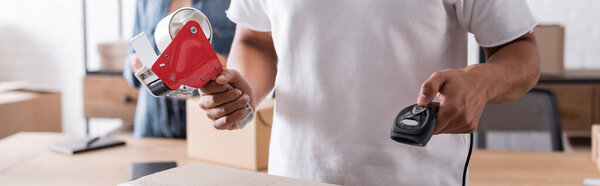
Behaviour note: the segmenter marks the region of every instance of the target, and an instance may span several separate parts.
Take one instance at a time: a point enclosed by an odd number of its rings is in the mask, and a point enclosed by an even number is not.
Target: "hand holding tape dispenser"
[[[145,33],[143,32],[131,39],[131,43],[135,51],[144,66],[136,72],[135,75],[142,85],[155,97],[164,96],[177,96],[179,97],[192,96],[193,92],[215,78],[222,71],[223,67],[218,58],[211,45],[212,39],[212,27],[207,17],[199,10],[189,7],[185,7],[177,10],[170,14],[159,22],[154,33],[156,44],[161,54],[157,56]],[[253,118],[253,111],[249,104],[246,106],[247,112],[245,116],[237,123],[237,127],[241,129]]]

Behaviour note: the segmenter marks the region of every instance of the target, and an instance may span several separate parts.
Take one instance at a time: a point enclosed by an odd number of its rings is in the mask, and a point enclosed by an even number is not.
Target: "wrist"
[[[466,74],[471,81],[473,88],[483,94],[482,97],[487,102],[495,98],[498,94],[497,86],[499,87],[498,83],[501,83],[495,80],[499,77],[494,73],[493,68],[489,68],[489,64],[477,64],[468,66],[463,69]]]
[[[262,101],[261,96],[253,89],[255,88],[251,88],[250,93],[251,91],[251,95],[249,97],[249,103],[253,110],[255,110]]]
[[[253,110],[256,110],[257,105],[259,102],[260,101],[258,97],[254,94],[255,95],[248,97],[250,98],[249,103],[249,104]]]

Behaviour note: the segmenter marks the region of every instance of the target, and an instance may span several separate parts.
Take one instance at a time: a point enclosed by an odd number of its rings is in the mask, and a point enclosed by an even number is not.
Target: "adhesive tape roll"
[[[191,20],[195,21],[199,23],[207,39],[212,43],[212,28],[210,23],[208,19],[205,14],[198,10],[194,8],[188,7],[183,7],[173,12],[159,22],[156,28],[154,35],[157,46],[161,53],[164,51],[184,25]]]

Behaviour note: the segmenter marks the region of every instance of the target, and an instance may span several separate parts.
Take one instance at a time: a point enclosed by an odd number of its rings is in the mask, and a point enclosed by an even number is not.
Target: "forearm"
[[[503,103],[512,101],[518,98],[527,92],[537,83],[539,76],[539,58],[535,39],[532,34],[528,34],[506,45],[493,49],[485,49],[488,56],[488,62],[483,64],[472,65],[466,68],[466,70],[475,74],[485,80],[485,84],[486,96],[489,102],[496,103]]]
[[[234,39],[229,57],[227,66],[228,68],[238,70],[249,82],[252,88],[252,93],[255,104],[259,104],[273,88],[277,71],[277,57],[275,53],[273,45],[262,42],[256,42],[255,40],[249,39],[247,35],[238,28],[238,30]]]

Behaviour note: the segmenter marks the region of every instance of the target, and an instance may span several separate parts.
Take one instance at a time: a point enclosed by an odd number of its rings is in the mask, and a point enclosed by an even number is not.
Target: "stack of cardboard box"
[[[124,61],[127,55],[128,50],[129,42],[128,40],[116,40],[114,41],[106,42],[98,44],[97,48],[101,58],[100,71],[122,71],[124,66]]]

